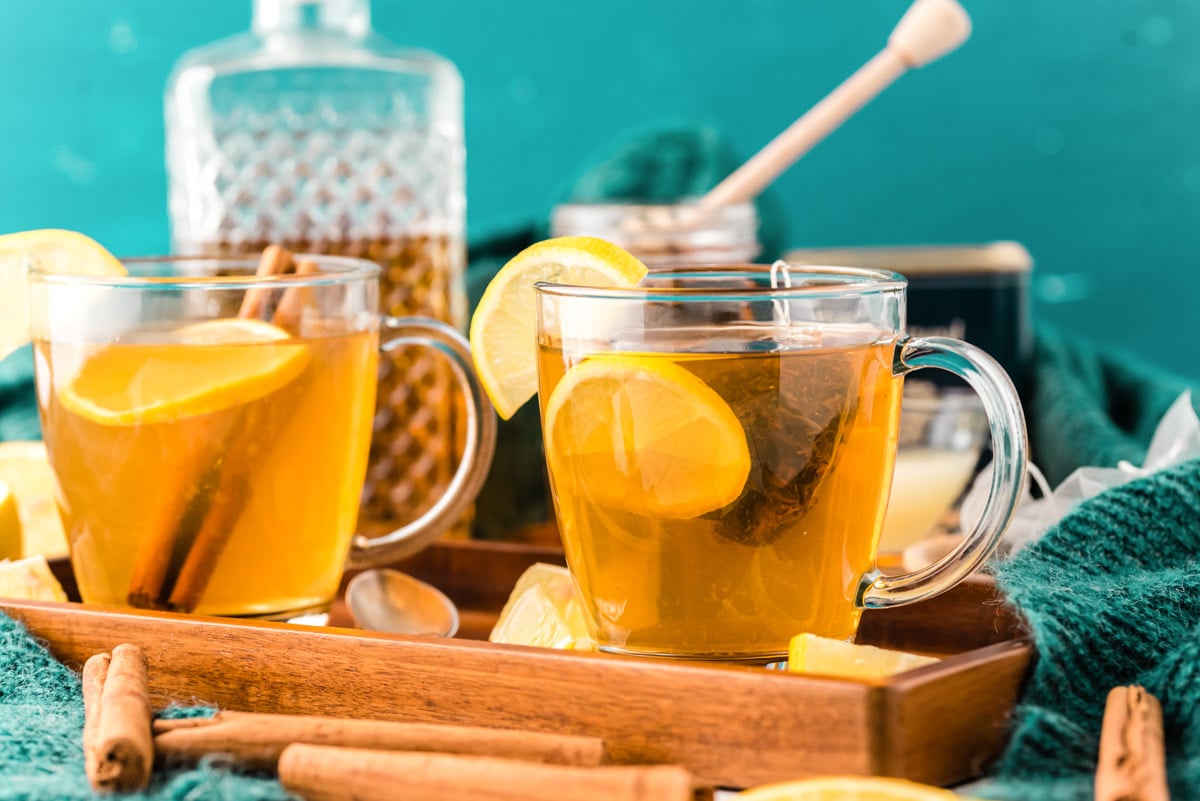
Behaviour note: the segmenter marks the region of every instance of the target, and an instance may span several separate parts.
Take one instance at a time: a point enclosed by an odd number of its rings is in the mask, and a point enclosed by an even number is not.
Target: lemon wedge
[[[734,797],[740,801],[972,801],[951,791],[933,786],[895,778],[852,776],[830,776],[768,784],[742,791]]]
[[[49,559],[68,555],[68,543],[56,502],[56,478],[49,464],[45,444],[38,441],[0,441],[0,481],[7,485],[12,494],[20,522],[21,551],[12,556],[27,556],[42,555]]]
[[[689,519],[726,506],[740,496],[752,464],[744,428],[728,404],[698,377],[663,356],[614,353],[592,356],[569,369],[547,400],[544,426],[547,461],[560,491],[578,495],[598,504],[658,518]]]
[[[536,243],[515,256],[494,276],[481,297],[471,321],[469,336],[476,371],[498,414],[506,420],[537,393],[536,348],[536,300],[534,284],[540,281],[582,286],[609,287],[635,286],[647,274],[647,268],[635,257],[613,244],[592,237],[560,237]]]
[[[28,600],[66,601],[67,597],[61,585],[50,569],[45,557],[38,555],[14,561],[0,561],[0,598]]]
[[[97,242],[82,234],[73,231],[44,229],[0,236],[0,358],[29,341],[28,274],[32,270],[56,274],[110,276],[124,275],[126,271],[122,264]]]
[[[102,424],[115,426],[142,425],[178,420],[243,404],[279,389],[299,376],[309,361],[305,345],[277,326],[253,319],[219,319],[181,327],[165,342],[129,343],[103,348],[91,356],[58,394],[62,405],[75,413]]]
[[[937,662],[938,658],[900,651],[891,650],[803,633],[793,637],[790,643],[788,666],[789,671],[804,673],[853,678],[881,678]]]
[[[566,568],[544,563],[537,563],[528,568],[517,581],[489,637],[492,642],[564,649],[591,650],[593,645],[572,578]]]
[[[5,482],[0,481],[0,559],[19,558],[22,553],[22,529],[14,494]]]

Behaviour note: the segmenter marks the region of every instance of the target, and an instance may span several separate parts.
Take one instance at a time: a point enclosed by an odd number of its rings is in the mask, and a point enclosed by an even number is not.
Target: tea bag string
[[[789,271],[789,265],[783,260],[776,260],[770,267],[770,282],[772,290],[792,287],[792,281]],[[776,297],[772,300],[773,305],[774,321],[779,327],[791,327],[790,306],[788,300]]]

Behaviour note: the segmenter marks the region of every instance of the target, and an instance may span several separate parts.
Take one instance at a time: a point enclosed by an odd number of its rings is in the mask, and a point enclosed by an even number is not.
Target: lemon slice
[[[783,782],[756,787],[737,794],[735,798],[739,801],[971,801],[967,798],[945,789],[896,778],[851,776],[831,776]]]
[[[934,657],[886,649],[803,633],[793,637],[790,643],[788,666],[789,671],[795,672],[854,678],[880,678],[924,666],[939,661]]]
[[[122,264],[98,243],[84,235],[73,231],[45,229],[0,236],[0,358],[29,341],[28,274],[30,270],[56,274],[111,276],[125,275],[126,271]]]
[[[67,597],[61,585],[51,571],[44,556],[38,555],[15,561],[0,561],[0,598],[29,600],[66,601]]]
[[[590,357],[568,370],[547,401],[544,430],[547,459],[560,490],[605,506],[659,518],[689,519],[723,507],[739,498],[752,466],[744,428],[728,404],[699,378],[666,358],[632,354],[606,354]]]
[[[21,551],[13,555],[27,557],[40,554],[48,558],[62,557],[68,555],[68,544],[56,501],[56,479],[48,461],[45,445],[37,441],[0,441],[0,480],[6,484],[14,497],[21,528]]]
[[[536,354],[536,305],[534,284],[540,281],[582,286],[625,287],[636,285],[647,273],[647,268],[635,257],[611,243],[591,237],[561,237],[536,243],[515,256],[493,277],[477,306],[470,325],[469,337],[476,371],[498,414],[507,420],[537,392]]]
[[[6,482],[0,481],[0,559],[19,558],[22,553],[22,529],[15,497]]]
[[[175,331],[167,341],[106,347],[91,356],[58,395],[64,407],[93,421],[112,426],[141,425],[178,420],[243,404],[279,389],[298,377],[307,364],[308,352],[303,343],[272,324],[252,319],[220,319],[189,325]]]
[[[489,637],[492,642],[564,649],[591,650],[593,646],[571,576],[566,568],[538,562],[526,570],[518,580]]]

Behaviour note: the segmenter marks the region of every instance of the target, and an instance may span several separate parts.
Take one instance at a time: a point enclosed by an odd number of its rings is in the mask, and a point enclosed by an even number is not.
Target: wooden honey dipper
[[[870,60],[698,201],[692,210],[693,222],[706,217],[720,207],[747,201],[755,197],[778,176],[907,71],[929,64],[959,47],[970,35],[972,22],[956,0],[916,0],[893,30],[884,49]]]

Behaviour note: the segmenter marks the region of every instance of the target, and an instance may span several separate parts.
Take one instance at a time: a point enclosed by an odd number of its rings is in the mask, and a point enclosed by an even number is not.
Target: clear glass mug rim
[[[789,267],[787,274],[792,281],[808,276],[841,281],[813,285],[749,287],[671,286],[596,287],[540,281],[535,284],[535,290],[542,295],[571,298],[684,302],[714,300],[753,300],[844,298],[848,297],[905,292],[908,282],[902,274],[882,269],[828,265],[802,265],[793,270]],[[699,279],[760,277],[771,274],[772,264],[745,264],[671,268],[651,270],[647,279]]]
[[[57,273],[44,273],[34,269],[30,271],[30,281],[49,285],[78,286],[145,291],[182,290],[241,290],[262,287],[314,286],[348,284],[364,280],[378,280],[381,270],[378,264],[370,260],[352,257],[317,254],[294,253],[294,261],[313,261],[320,268],[319,272],[300,275],[294,273],[260,276],[254,274],[259,262],[258,258],[174,255],[129,257],[117,259],[128,267],[181,264],[245,268],[248,273],[241,275],[156,276],[152,275],[73,275]]]

